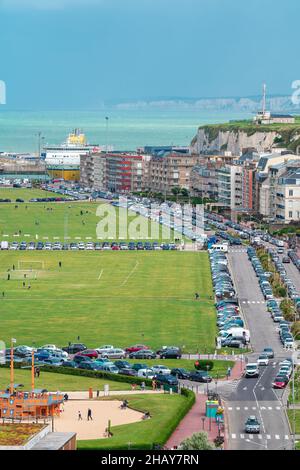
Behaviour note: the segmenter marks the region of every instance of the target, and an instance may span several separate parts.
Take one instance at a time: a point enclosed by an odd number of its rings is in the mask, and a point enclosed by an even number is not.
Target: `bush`
[[[197,360],[194,364],[195,368],[198,370],[208,371],[212,370],[214,366],[214,362],[211,360]]]
[[[291,328],[292,334],[293,334],[295,339],[298,340],[300,340],[300,321],[296,321],[298,322],[294,322]]]

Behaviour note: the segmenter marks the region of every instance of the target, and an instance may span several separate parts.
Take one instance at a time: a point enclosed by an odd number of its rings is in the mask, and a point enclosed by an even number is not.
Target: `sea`
[[[89,143],[105,147],[107,145],[115,150],[133,151],[140,147],[148,145],[173,145],[186,146],[190,144],[200,125],[225,122],[238,119],[251,118],[250,113],[221,111],[207,111],[191,109],[151,109],[119,109],[114,107],[97,110],[48,110],[9,110],[0,105],[0,152],[33,153],[38,153],[38,134],[41,133],[42,139],[42,145],[54,145],[62,143],[73,129],[79,128],[85,133]]]

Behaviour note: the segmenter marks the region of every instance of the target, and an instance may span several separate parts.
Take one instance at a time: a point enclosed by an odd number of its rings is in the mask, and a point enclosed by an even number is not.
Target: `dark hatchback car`
[[[171,349],[167,349],[161,352],[160,353],[160,358],[163,359],[180,359],[181,357],[181,352],[179,348],[169,348]]]
[[[79,352],[83,351],[87,349],[86,345],[85,345],[82,343],[73,343],[75,344],[71,344],[66,347],[63,347],[62,350],[67,352],[69,354],[75,354]]]
[[[193,371],[195,372],[191,372],[189,379],[189,380],[197,382],[208,383],[212,382],[212,377],[209,376],[206,372],[198,371]]]
[[[119,369],[130,369],[132,367],[132,363],[131,365],[128,361],[118,360],[114,362],[114,365]]]
[[[150,350],[141,350],[139,351],[133,352],[129,354],[129,358],[132,359],[155,359],[156,357],[156,353]]]
[[[177,386],[178,384],[178,379],[172,375],[169,375],[160,374],[156,375],[155,379],[158,385],[164,385]]]
[[[187,380],[190,378],[191,372],[183,368],[175,368],[171,370],[171,375],[176,376],[178,379]]]

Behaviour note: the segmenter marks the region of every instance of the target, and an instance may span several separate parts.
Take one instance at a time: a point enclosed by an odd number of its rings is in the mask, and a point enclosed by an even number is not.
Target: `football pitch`
[[[69,341],[76,342],[78,337],[89,347],[98,347],[104,344],[111,344],[117,347],[125,347],[135,343],[145,344],[155,349],[164,345],[179,345],[187,352],[203,352],[214,351],[216,330],[214,304],[210,297],[212,293],[211,277],[207,253],[201,252],[146,252],[142,251],[124,252],[75,252],[1,251],[0,256],[0,291],[1,339],[8,343],[12,337],[17,339],[18,344],[39,345],[53,343],[64,347]],[[195,291],[200,294],[200,300],[194,300]]]

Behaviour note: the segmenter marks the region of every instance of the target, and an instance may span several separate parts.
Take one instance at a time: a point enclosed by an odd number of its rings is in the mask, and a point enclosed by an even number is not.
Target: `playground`
[[[109,436],[105,433],[110,419],[111,426],[116,426],[138,422],[142,420],[143,413],[134,410],[129,408],[121,409],[120,406],[122,402],[118,400],[100,401],[102,400],[70,400],[64,403],[60,417],[55,418],[54,425],[55,432],[72,432],[76,431],[78,440],[101,439]],[[87,418],[89,408],[92,412],[90,421]],[[82,420],[77,419],[81,412]]]

